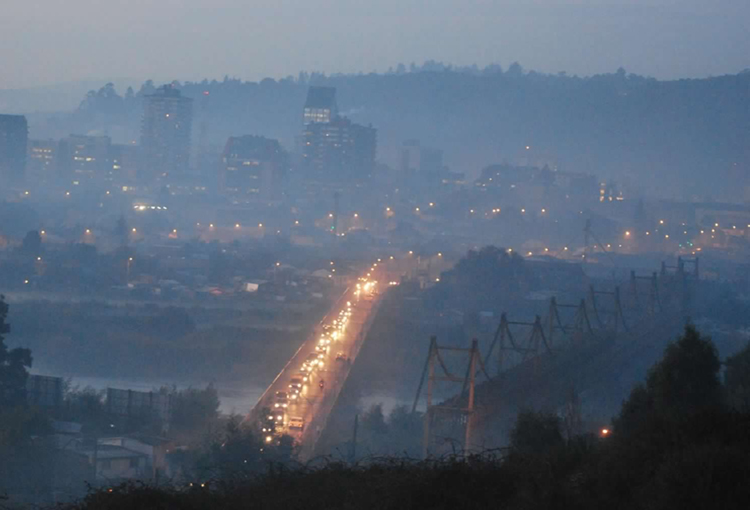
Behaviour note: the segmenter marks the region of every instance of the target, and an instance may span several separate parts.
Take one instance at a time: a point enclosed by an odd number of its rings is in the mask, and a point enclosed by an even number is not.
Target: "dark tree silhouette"
[[[41,252],[42,244],[42,240],[40,235],[38,231],[35,230],[27,232],[25,236],[22,243],[22,251],[26,254],[33,256],[38,256]]]
[[[555,414],[531,411],[522,411],[518,416],[510,437],[510,446],[515,452],[523,454],[543,454],[563,445],[564,441],[561,430],[562,426],[561,419]]]
[[[750,343],[745,348],[740,351],[726,360],[726,370],[724,376],[725,387],[727,395],[728,404],[733,408],[742,412],[750,412]]]
[[[2,295],[0,295],[0,408],[16,406],[25,404],[26,388],[26,381],[28,377],[28,369],[32,364],[31,350],[22,348],[8,349],[5,343],[4,335],[10,333],[10,326],[6,321],[9,308]]]

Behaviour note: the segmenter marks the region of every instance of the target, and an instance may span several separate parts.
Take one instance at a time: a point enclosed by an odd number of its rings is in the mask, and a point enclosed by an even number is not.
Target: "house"
[[[108,481],[130,479],[148,479],[151,475],[151,469],[146,454],[115,445],[97,443],[95,446],[74,450],[74,454],[87,460],[88,464],[95,467],[95,477],[97,481]]]

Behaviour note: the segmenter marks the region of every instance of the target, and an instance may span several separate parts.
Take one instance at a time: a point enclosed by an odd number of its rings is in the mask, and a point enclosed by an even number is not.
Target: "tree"
[[[510,436],[510,446],[516,453],[537,455],[547,453],[565,444],[561,430],[561,420],[557,415],[550,413],[530,411],[520,412]]]
[[[404,455],[414,458],[418,458],[421,454],[421,445],[423,430],[423,415],[419,413],[412,413],[410,409],[406,406],[397,406],[390,413],[388,419],[388,429],[389,453],[393,455]]]
[[[746,347],[726,360],[726,370],[724,376],[724,380],[728,403],[732,408],[745,413],[750,412],[750,342]]]
[[[27,232],[25,236],[22,243],[22,251],[26,254],[36,257],[41,254],[42,241],[41,237],[38,231],[35,230]]]
[[[519,77],[523,76],[523,71],[524,73],[523,67],[517,62],[513,62],[509,67],[505,74],[508,76],[515,77]]]
[[[533,283],[524,261],[516,252],[509,253],[506,249],[488,245],[479,250],[471,250],[450,270],[443,273],[440,278],[440,284],[433,287],[428,295],[428,302],[437,307],[454,307],[462,309],[466,312],[471,311],[499,310],[516,298]]]
[[[719,410],[722,406],[722,390],[718,376],[720,362],[715,347],[709,338],[703,338],[693,325],[687,325],[682,337],[667,346],[663,358],[649,372],[645,385],[639,385],[634,388],[615,422],[616,433],[630,437],[636,435],[643,437],[649,434],[655,434],[661,438],[659,431],[668,433],[665,429],[684,421],[700,413]]]
[[[255,474],[267,472],[273,464],[286,464],[291,460],[293,452],[293,440],[288,436],[282,436],[270,443],[264,441],[247,427],[243,425],[240,417],[234,416],[227,423],[222,439],[213,442],[206,453],[197,461],[196,465],[199,477],[204,478],[227,480],[236,479],[242,479]]]
[[[367,412],[363,415],[362,422],[362,429],[364,432],[368,432],[372,434],[386,434],[388,431],[388,427],[385,421],[383,410],[381,404],[377,404],[370,407]]]
[[[78,422],[82,425],[82,432],[86,435],[97,435],[117,433],[121,434],[133,432],[145,432],[153,430],[158,433],[160,423],[153,415],[133,417],[121,417],[110,414],[105,403],[106,390],[97,390],[89,386],[82,388],[76,387],[68,389],[65,393],[64,407],[55,415],[56,419]]]
[[[179,391],[173,391],[171,403],[172,414],[171,419],[171,426],[173,434],[184,439],[193,439],[208,432],[218,419],[220,402],[217,391],[213,385],[209,384],[205,389],[189,388]]]
[[[129,239],[129,230],[128,225],[123,214],[118,219],[115,228],[115,235],[119,240],[121,246],[127,246]]]
[[[718,375],[720,368],[720,361],[715,347],[709,338],[704,338],[693,325],[687,325],[681,338],[667,347],[663,358],[650,372],[647,379],[647,390],[653,400],[653,404],[656,412],[671,419],[682,420],[701,412],[719,409],[722,404],[722,391]]]
[[[16,406],[25,404],[26,392],[26,383],[28,376],[28,369],[32,364],[31,350],[22,348],[8,349],[4,341],[4,335],[10,333],[10,326],[6,321],[9,308],[2,295],[0,295],[0,408]]]

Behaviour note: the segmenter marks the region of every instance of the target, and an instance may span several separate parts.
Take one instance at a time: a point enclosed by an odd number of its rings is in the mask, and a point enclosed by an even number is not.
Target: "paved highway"
[[[266,440],[272,442],[283,433],[292,436],[299,446],[300,458],[309,458],[317,440],[363,342],[378,303],[380,284],[368,277],[364,276],[347,288],[328,314],[303,344],[268,388],[245,420],[261,430]],[[291,386],[298,382],[302,383],[299,388]]]
[[[419,267],[419,259],[410,254],[400,258],[391,256],[373,262],[343,293],[333,307],[274,380],[245,419],[247,423],[259,430],[267,442],[274,442],[283,434],[292,436],[297,444],[299,459],[304,461],[312,457],[317,441],[326,425],[327,420],[368,332],[377,311],[381,294],[390,285],[396,285],[402,276]],[[442,253],[434,257],[436,262],[441,262]]]

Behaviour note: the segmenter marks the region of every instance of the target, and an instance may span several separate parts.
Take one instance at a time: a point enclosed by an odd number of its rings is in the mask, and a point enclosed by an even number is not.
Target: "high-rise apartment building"
[[[0,179],[7,183],[18,183],[22,182],[24,178],[27,154],[28,132],[28,125],[25,117],[18,115],[0,115]]]
[[[141,128],[142,170],[143,177],[149,179],[185,174],[188,168],[189,161],[192,121],[192,99],[183,97],[178,89],[166,84],[153,94],[144,97],[144,111]]]
[[[329,87],[310,87],[303,111],[304,130],[298,140],[298,145],[303,164],[309,171],[309,175],[317,179],[341,179],[346,180],[366,178],[374,171],[377,145],[377,132],[375,128],[354,123],[350,119],[338,115],[336,100],[336,89]]]
[[[302,156],[304,164],[318,177],[333,178],[360,178],[370,175],[374,169],[377,144],[376,129],[371,126],[363,126],[352,122],[348,118],[338,116],[327,123],[311,123],[305,126],[302,139]]]
[[[26,171],[29,178],[35,182],[43,182],[56,180],[57,175],[56,164],[57,160],[58,142],[54,140],[50,139],[48,140],[28,140],[28,147]]]
[[[307,98],[303,110],[303,124],[306,125],[316,123],[330,123],[338,114],[336,99],[336,89],[332,87],[325,87],[311,86],[308,90]]]
[[[353,157],[354,168],[357,175],[363,176],[371,176],[375,169],[375,164],[377,152],[377,130],[371,125],[366,126],[354,123],[351,123],[351,135],[353,139],[354,150]]]
[[[111,180],[111,168],[110,155],[111,139],[107,136],[71,135],[60,140],[57,153],[57,166],[58,174],[63,180],[78,184],[83,184],[92,180],[101,181]]]
[[[111,174],[113,179],[119,183],[126,182],[131,182],[138,177],[138,171],[140,164],[140,154],[139,147],[134,144],[112,144],[110,148],[110,153],[109,160],[111,167]]]
[[[440,149],[435,149],[422,146],[418,140],[407,140],[403,144],[400,150],[400,168],[402,172],[421,174],[422,176],[437,175],[443,171],[443,153]]]
[[[232,196],[240,200],[256,199],[263,200],[275,200],[281,197],[281,183],[288,159],[286,154],[277,140],[270,139],[260,136],[247,135],[240,137],[229,137],[223,153],[219,170],[219,192]]]

